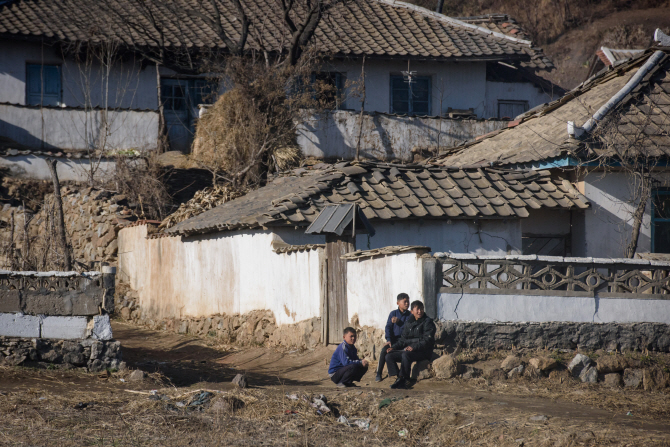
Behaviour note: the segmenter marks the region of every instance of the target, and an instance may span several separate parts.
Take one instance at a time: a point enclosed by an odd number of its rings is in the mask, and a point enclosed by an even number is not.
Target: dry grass
[[[490,445],[509,446],[648,445],[668,445],[664,436],[601,422],[577,422],[554,417],[542,423],[528,420],[533,413],[474,399],[452,399],[440,393],[414,394],[410,391],[392,394],[385,390],[355,389],[340,391],[329,389],[325,391],[332,412],[320,416],[310,404],[313,395],[308,392],[281,387],[223,391],[212,390],[214,397],[204,407],[188,410],[176,406],[177,402],[190,402],[200,389],[167,387],[157,389],[157,397],[151,397],[148,390],[129,392],[118,388],[120,374],[96,379],[98,383],[107,385],[95,391],[84,391],[85,386],[73,384],[86,376],[82,374],[57,379],[52,371],[43,371],[38,374],[42,381],[58,381],[64,388],[48,391],[38,388],[0,393],[0,445],[95,445],[99,446],[212,445]],[[336,422],[339,416],[370,419],[368,431]],[[15,373],[23,376],[37,373],[6,368],[0,370],[0,378]],[[378,408],[380,400],[393,395],[401,399],[382,409]],[[158,375],[143,385],[165,386],[164,380]],[[298,399],[288,398],[293,393]]]

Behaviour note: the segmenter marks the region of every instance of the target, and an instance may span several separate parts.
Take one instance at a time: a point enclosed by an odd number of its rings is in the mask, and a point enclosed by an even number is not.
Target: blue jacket
[[[394,309],[389,315],[385,328],[385,338],[387,342],[395,343],[401,336],[402,334],[404,324],[412,315],[410,311],[408,310],[403,313],[401,313],[399,309]],[[395,324],[391,322],[392,317],[396,317],[399,319]]]
[[[357,349],[353,346],[348,345],[344,340],[336,349],[333,353],[328,371],[328,374],[334,374],[338,370],[343,367],[353,363],[361,363],[361,361],[358,357],[357,353]]]

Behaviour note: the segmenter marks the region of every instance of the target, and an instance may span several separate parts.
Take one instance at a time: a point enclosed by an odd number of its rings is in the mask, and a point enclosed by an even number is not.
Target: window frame
[[[315,84],[319,75],[329,77],[334,79],[335,89],[335,107],[331,110],[341,110],[346,109],[345,89],[346,79],[347,79],[346,72],[330,71],[320,71],[316,72],[311,72],[310,81],[313,86]]]
[[[666,223],[670,226],[670,218],[657,218],[655,214],[656,201],[656,197],[660,195],[666,196],[670,196],[670,188],[657,188],[652,191],[651,200],[651,240],[651,244],[650,249],[651,253],[662,253],[656,251],[656,223]]]
[[[63,104],[63,99],[62,64],[51,64],[26,62],[25,67],[26,72],[25,81],[25,101],[26,105],[35,106],[58,107]],[[30,93],[31,81],[31,67],[39,67],[41,72],[44,73],[44,67],[51,67],[55,68],[58,74],[57,78],[58,86],[58,92],[54,95],[45,95],[47,78],[40,74],[40,85],[39,100],[33,102],[32,99],[37,95]],[[55,99],[54,104],[45,104],[45,99]]]
[[[409,83],[405,81],[403,75],[390,74],[389,83],[389,113],[394,114],[412,116],[432,116],[432,75],[428,75],[414,76],[414,78],[428,81],[428,93],[427,91],[428,98],[427,103],[428,113],[424,114],[419,114],[414,112],[413,101],[413,96],[409,94]],[[393,109],[393,91],[394,93],[393,82],[396,79],[402,79],[407,86],[408,94],[408,113],[401,113]]]
[[[528,100],[515,100],[501,99],[497,99],[497,115],[498,119],[503,119],[503,115],[501,117],[500,106],[504,104],[515,105],[523,105],[525,110],[521,113],[526,113],[530,109]],[[517,115],[510,117],[510,120],[514,120],[519,114],[515,114]]]

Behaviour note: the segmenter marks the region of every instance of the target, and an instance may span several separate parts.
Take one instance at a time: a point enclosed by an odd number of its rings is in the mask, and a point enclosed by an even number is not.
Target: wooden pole
[[[47,162],[52,177],[54,190],[54,196],[57,214],[57,224],[59,236],[64,256],[64,271],[71,271],[72,268],[71,263],[70,251],[67,243],[62,202],[59,180],[56,168],[57,163],[57,159],[48,159]]]

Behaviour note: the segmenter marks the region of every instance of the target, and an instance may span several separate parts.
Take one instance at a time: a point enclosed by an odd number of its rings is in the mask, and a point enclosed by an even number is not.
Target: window
[[[337,72],[320,72],[312,74],[312,84],[318,82],[330,88],[324,89],[324,91],[326,106],[335,109],[341,109],[345,108],[344,101],[344,94],[346,78],[345,74]]]
[[[34,105],[57,106],[62,103],[61,88],[61,79],[60,66],[56,65],[27,64],[26,101],[27,105]]]
[[[173,80],[161,80],[161,98],[164,108],[168,110],[181,111],[186,111],[187,104],[186,103],[186,83]]]
[[[525,112],[529,109],[528,101],[508,100],[498,100],[498,118],[503,119],[513,119],[517,116]]]
[[[431,111],[431,78],[427,76],[412,76],[412,82],[407,81],[403,76],[391,75],[391,113],[413,115],[430,115]]]
[[[652,252],[657,253],[670,253],[670,189],[660,189],[654,191],[652,198]]]

